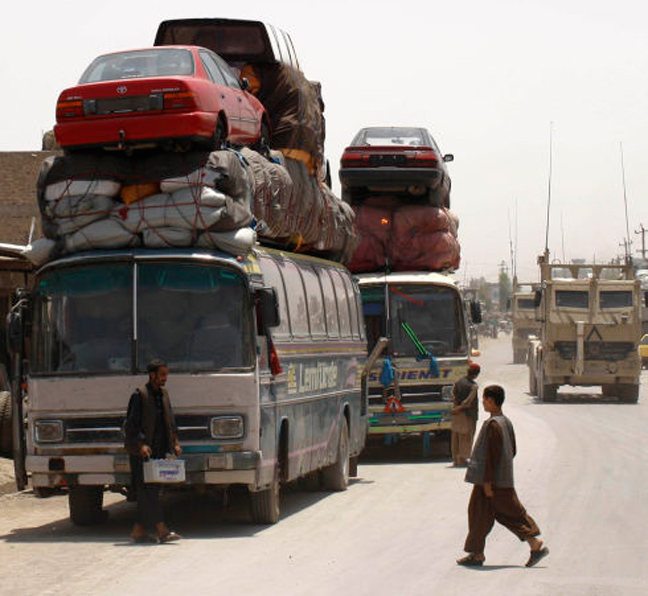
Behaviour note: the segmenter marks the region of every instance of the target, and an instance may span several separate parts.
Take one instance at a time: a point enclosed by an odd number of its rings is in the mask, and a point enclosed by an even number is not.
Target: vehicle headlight
[[[62,441],[64,436],[64,431],[63,422],[60,420],[37,420],[34,425],[35,440],[38,442],[45,442],[49,443]]]
[[[441,396],[443,401],[452,401],[452,389],[453,389],[452,385],[446,385],[442,387]]]
[[[232,416],[220,416],[211,418],[210,423],[210,432],[213,439],[231,439],[242,438],[244,433],[244,424],[243,417],[238,415],[234,415]]]

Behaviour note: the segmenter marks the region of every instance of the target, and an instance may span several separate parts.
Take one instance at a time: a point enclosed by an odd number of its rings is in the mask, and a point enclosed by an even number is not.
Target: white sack
[[[64,197],[59,200],[48,202],[44,213],[51,218],[56,228],[58,236],[67,235],[93,222],[106,217],[117,204],[112,197],[104,195],[89,194],[85,195],[73,195]]]
[[[227,232],[205,232],[200,235],[196,244],[198,247],[209,248],[217,248],[231,254],[244,256],[250,252],[255,244],[257,238],[256,233],[251,227],[247,227]]]
[[[118,221],[114,219],[102,219],[80,229],[73,234],[64,237],[65,247],[66,252],[75,252],[85,250],[107,248],[119,248],[131,246],[137,246],[139,243],[139,238],[130,232]]]
[[[127,206],[121,206],[113,210],[114,217],[119,218],[127,230],[134,233],[150,228],[160,228],[167,227],[191,230],[204,230],[218,222],[225,213],[226,197],[221,193],[207,187],[189,187],[176,191],[172,194],[164,193],[153,195]]]
[[[118,181],[101,179],[87,180],[66,179],[59,182],[47,185],[45,191],[45,199],[48,201],[55,201],[64,197],[71,196],[91,194],[102,195],[113,197],[118,195],[122,186]]]
[[[50,257],[56,245],[56,241],[46,238],[41,238],[26,246],[22,253],[27,258],[35,265],[40,265],[46,262]]]
[[[163,179],[160,184],[162,192],[167,193],[171,193],[187,187],[198,186],[203,186],[215,187],[217,181],[222,178],[222,174],[210,167],[204,166],[184,176]]]
[[[192,246],[193,237],[193,231],[181,228],[163,227],[165,228],[150,228],[142,231],[142,237],[144,246],[149,248],[184,247]]]

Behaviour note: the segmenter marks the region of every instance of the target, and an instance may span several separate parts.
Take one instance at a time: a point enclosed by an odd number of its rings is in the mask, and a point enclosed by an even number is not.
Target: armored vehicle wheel
[[[539,387],[539,396],[540,401],[545,402],[555,402],[557,398],[558,385],[546,384],[542,383]]]
[[[617,386],[617,393],[619,400],[624,403],[638,403],[639,385],[635,384],[621,384]]]
[[[526,350],[515,350],[514,353],[513,360],[514,364],[518,364],[525,363],[526,359]]]
[[[335,463],[327,467],[322,470],[322,475],[324,487],[329,490],[338,491],[342,491],[347,489],[349,481],[350,464],[348,424],[345,417],[343,419],[339,437],[337,455]]]
[[[268,488],[260,491],[250,492],[250,502],[252,519],[254,523],[263,524],[274,524],[279,520],[280,514],[280,491],[279,468],[275,466],[273,480]]]
[[[100,524],[105,521],[107,517],[107,512],[103,510],[103,487],[97,486],[71,486],[69,492],[69,504],[70,518],[73,524],[81,526]]]
[[[605,384],[601,386],[602,395],[606,397],[615,396],[618,394],[617,387],[616,385],[610,384]]]
[[[538,392],[538,388],[537,379],[534,372],[532,368],[529,368],[529,394],[533,396],[536,396]]]

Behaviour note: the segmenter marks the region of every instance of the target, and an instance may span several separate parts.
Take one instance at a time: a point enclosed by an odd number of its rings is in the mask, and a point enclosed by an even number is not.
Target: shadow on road
[[[446,462],[451,461],[449,450],[447,433],[432,435],[430,439],[429,450],[425,449],[423,437],[419,435],[407,436],[389,440],[389,445],[382,439],[375,438],[368,442],[360,458],[360,465],[378,465],[400,463],[415,463]]]

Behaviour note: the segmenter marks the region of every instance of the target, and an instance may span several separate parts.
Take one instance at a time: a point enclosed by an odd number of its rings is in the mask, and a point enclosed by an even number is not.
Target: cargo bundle
[[[236,254],[246,254],[257,241],[291,250],[310,252],[347,263],[356,245],[353,210],[310,174],[305,164],[272,150],[268,159],[251,149],[244,148],[240,151],[228,150],[206,152],[113,154],[107,153],[75,153],[47,158],[42,165],[38,180],[37,192],[44,239],[35,242],[26,255],[38,264],[59,255],[86,250],[141,246],[152,248],[197,246],[221,249]]]

